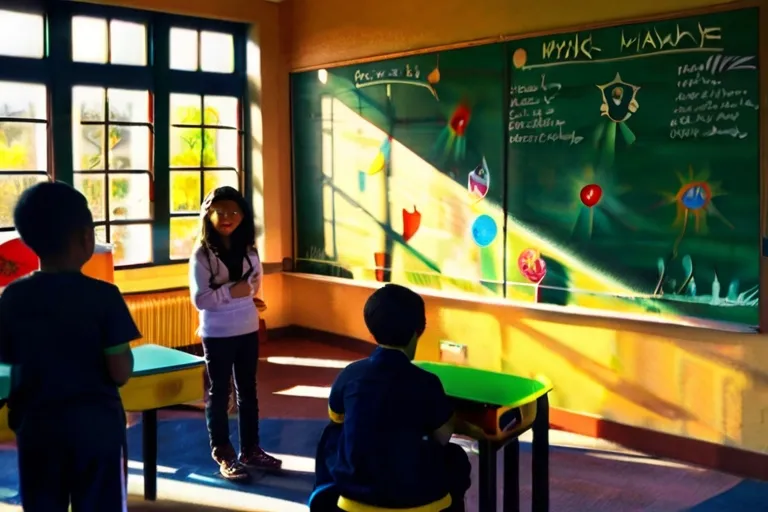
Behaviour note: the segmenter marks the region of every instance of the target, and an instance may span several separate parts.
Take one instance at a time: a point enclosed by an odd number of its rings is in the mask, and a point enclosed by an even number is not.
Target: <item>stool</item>
[[[337,503],[338,508],[345,512],[440,512],[449,508],[452,503],[452,499],[449,493],[442,498],[436,501],[426,505],[416,507],[404,508],[389,508],[370,505],[359,502],[340,496]]]

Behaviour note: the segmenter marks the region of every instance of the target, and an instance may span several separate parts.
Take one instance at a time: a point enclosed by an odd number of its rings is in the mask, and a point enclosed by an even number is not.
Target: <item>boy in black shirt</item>
[[[329,399],[329,413],[331,420],[341,426],[339,435],[331,441],[329,436],[323,436],[334,447],[321,472],[327,474],[343,497],[374,506],[397,508],[418,507],[440,500],[446,503],[448,494],[452,503],[448,511],[464,512],[464,496],[470,485],[470,462],[462,448],[449,442],[454,431],[453,409],[438,378],[412,364],[418,341],[425,329],[426,322],[424,301],[419,295],[402,286],[388,284],[371,295],[364,308],[364,318],[367,326],[379,346],[369,358],[350,364],[339,375],[332,387]]]
[[[73,188],[61,183],[41,183],[22,193],[14,211],[14,222],[21,238],[40,258],[41,270],[11,283],[0,296],[0,362],[12,365],[12,385],[9,400],[9,423],[17,438],[21,501],[26,512],[67,512],[71,500],[72,512],[120,512],[126,510],[126,489],[124,455],[126,421],[118,387],[126,383],[133,371],[133,358],[129,343],[141,337],[117,286],[84,276],[80,269],[92,256],[95,244],[93,220],[85,197]]]

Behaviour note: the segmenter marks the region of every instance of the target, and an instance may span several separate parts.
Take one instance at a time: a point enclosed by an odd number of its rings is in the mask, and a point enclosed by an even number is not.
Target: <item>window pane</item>
[[[109,119],[113,121],[133,122],[140,123],[148,122],[150,118],[150,100],[148,91],[125,90],[119,89],[108,89],[109,109]]]
[[[202,166],[202,151],[203,147],[202,134],[202,130],[198,128],[171,128],[170,133],[170,163],[171,167],[194,168],[198,168]]]
[[[113,225],[109,227],[110,231],[110,242],[113,247],[114,262],[116,266],[141,264],[152,262],[152,233],[150,224],[133,224],[131,225]]]
[[[203,129],[203,158],[205,167],[216,167],[239,168],[238,139],[239,135],[236,131],[223,129]]]
[[[222,73],[230,73],[234,72],[234,40],[231,34],[203,31],[200,35],[200,42],[201,46],[200,53],[200,68],[204,71]]]
[[[46,171],[48,166],[47,157],[46,125],[42,124],[15,122],[0,123],[0,170],[7,171],[24,171],[39,170]]]
[[[171,213],[194,213],[198,212],[202,202],[201,193],[201,171],[172,171],[170,180],[171,198]]]
[[[110,191],[109,203],[110,213],[110,220],[142,220],[151,218],[150,200],[149,200],[150,178],[148,174],[123,174],[109,173]]]
[[[44,54],[44,19],[42,15],[23,13],[4,10],[0,10],[0,55],[33,58],[42,58]]]
[[[205,96],[204,103],[206,114],[206,124],[235,128],[239,128],[238,115],[238,99],[234,97],[210,96]]]
[[[180,217],[170,219],[170,259],[189,259],[200,231],[200,221],[198,217]]]
[[[206,171],[204,174],[204,193],[206,195],[216,188],[224,186],[230,186],[239,190],[240,188],[239,174],[234,171]]]
[[[82,193],[86,198],[95,222],[104,221],[106,212],[105,193],[105,178],[103,173],[78,173],[76,172],[73,177],[74,187]]]
[[[119,126],[109,125],[109,170],[149,170],[150,152],[150,130],[146,127]]]
[[[177,70],[198,71],[198,31],[178,28],[171,28],[170,33],[170,63],[171,69]]]
[[[72,52],[73,60],[77,62],[100,63],[107,63],[108,58],[107,23],[106,19],[80,16],[76,16],[72,18]]]
[[[146,66],[147,50],[147,41],[146,27],[142,24],[114,20],[110,22],[110,59],[111,63],[116,64],[142,66]]]
[[[46,88],[44,85],[16,82],[0,82],[0,117],[9,117],[21,119],[47,119],[47,109]]]
[[[73,164],[75,170],[95,170],[104,169],[104,161],[105,149],[103,125],[83,125],[82,122],[104,122],[105,116],[105,93],[104,88],[73,86],[73,111],[72,115],[73,131]]]
[[[171,94],[170,103],[170,116],[172,125],[202,125],[202,97],[198,95],[178,94]]]
[[[0,178],[0,227],[9,227],[13,226],[13,210],[19,197],[23,191],[38,183],[47,181],[47,176],[39,175],[2,175]]]

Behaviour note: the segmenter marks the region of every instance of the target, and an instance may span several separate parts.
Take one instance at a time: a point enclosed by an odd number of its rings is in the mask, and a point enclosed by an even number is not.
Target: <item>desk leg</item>
[[[478,441],[479,455],[479,482],[478,484],[479,512],[497,512],[497,460],[495,447],[490,441]]]
[[[155,501],[157,497],[157,439],[158,435],[157,412],[155,409],[142,412],[142,430],[143,454],[144,494],[145,500]]]
[[[519,440],[515,438],[507,444],[503,450],[503,512],[520,512],[520,507],[519,468]]]
[[[532,428],[533,432],[532,451],[532,512],[549,512],[549,407],[548,396],[544,395],[537,400],[537,415]]]

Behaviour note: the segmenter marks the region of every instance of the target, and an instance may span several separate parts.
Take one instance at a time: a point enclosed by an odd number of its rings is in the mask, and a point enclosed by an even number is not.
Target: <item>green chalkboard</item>
[[[519,304],[541,303],[575,312],[592,312],[698,326],[752,328],[758,324],[759,210],[758,9],[752,8],[540,37],[294,74],[291,78],[297,271],[351,279],[398,283],[484,297],[507,298]]]
[[[748,9],[527,39],[508,43],[508,58],[511,66],[508,111],[508,208],[510,233],[519,228],[536,232],[536,244],[516,246],[511,257],[519,272],[509,272],[507,297],[525,296],[527,262],[540,258],[548,268],[537,297],[544,302],[650,313],[698,317],[755,326],[758,321],[759,213],[758,9]]]

